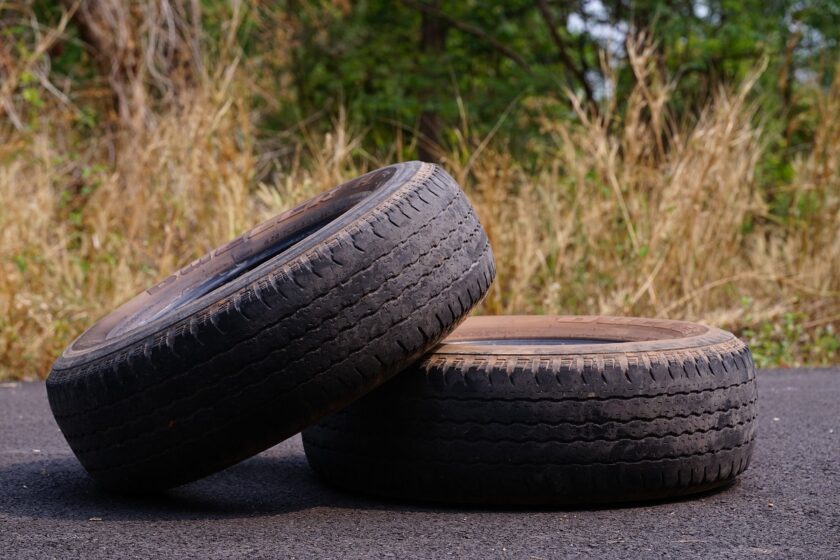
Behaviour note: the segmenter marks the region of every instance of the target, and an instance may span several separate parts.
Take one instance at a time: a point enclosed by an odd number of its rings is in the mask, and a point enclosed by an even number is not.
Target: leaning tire
[[[133,490],[171,487],[217,471],[271,446],[373,389],[436,344],[482,298],[494,276],[494,262],[485,234],[465,196],[450,176],[436,166],[414,162],[384,168],[342,185],[254,229],[179,271],[99,321],[69,346],[55,364],[46,383],[49,399],[55,418],[72,449],[88,472],[105,485]]]
[[[325,480],[349,489],[394,497],[461,503],[524,504],[580,504],[658,499],[704,491],[729,483],[748,466],[755,439],[756,394],[755,371],[749,349],[730,333],[696,324],[676,321],[599,317],[471,317],[432,354],[365,398],[304,431],[304,445],[309,463]]]

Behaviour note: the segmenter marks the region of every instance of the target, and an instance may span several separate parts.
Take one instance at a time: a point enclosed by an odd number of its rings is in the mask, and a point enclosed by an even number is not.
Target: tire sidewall
[[[74,350],[74,345],[84,334],[79,335],[65,350],[53,365],[53,370],[64,370],[76,368],[137,345],[138,342],[156,335],[211,308],[220,301],[225,300],[237,292],[247,290],[263,277],[280,268],[293,266],[318,247],[329,242],[369,214],[388,203],[397,192],[407,187],[411,181],[427,165],[417,160],[388,166],[396,169],[396,173],[379,188],[358,204],[319,230],[283,252],[210,292],[140,327],[82,350]]]

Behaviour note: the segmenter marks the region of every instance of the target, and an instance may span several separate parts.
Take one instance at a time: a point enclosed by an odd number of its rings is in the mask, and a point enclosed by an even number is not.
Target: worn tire
[[[48,400],[60,428],[81,463],[95,479],[108,486],[129,490],[162,489],[190,481],[242,460],[298,432],[307,425],[357,399],[411,363],[446,335],[484,295],[494,277],[494,264],[487,238],[467,199],[452,178],[435,165],[413,162],[384,168],[351,181],[257,227],[173,275],[99,321],[65,350],[47,378]]]
[[[304,431],[303,441],[310,466],[326,480],[347,489],[394,497],[445,502],[499,504],[587,504],[658,499],[700,492],[726,484],[747,468],[754,445],[756,406],[755,368],[748,348],[730,333],[691,323],[661,320],[602,317],[477,317],[469,319],[429,356],[358,402]],[[569,345],[545,344],[551,339],[565,339]]]

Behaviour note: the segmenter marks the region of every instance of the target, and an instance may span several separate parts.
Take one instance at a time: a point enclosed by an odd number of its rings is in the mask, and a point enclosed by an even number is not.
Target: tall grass
[[[464,185],[490,235],[498,263],[498,278],[480,313],[573,313],[628,314],[691,319],[731,328],[750,339],[768,364],[838,362],[840,303],[840,81],[828,91],[814,90],[819,123],[812,147],[795,162],[793,180],[771,191],[757,183],[756,170],[767,148],[749,81],[732,90],[722,90],[697,120],[687,120],[671,113],[667,78],[657,72],[647,43],[630,44],[637,84],[622,113],[607,104],[596,117],[572,100],[529,100],[534,107],[571,102],[578,114],[572,122],[542,118],[542,141],[527,165],[509,155],[504,138],[474,138],[463,124],[454,144],[443,148],[443,165]],[[218,51],[213,59],[200,51],[190,79],[177,86],[158,83],[160,55],[141,57],[150,66],[132,76],[113,73],[100,88],[119,91],[130,100],[106,122],[89,123],[71,93],[44,88],[39,107],[16,86],[0,92],[7,116],[0,127],[0,379],[43,377],[60,350],[93,321],[169,272],[269,216],[357,174],[399,158],[407,150],[398,145],[384,162],[361,150],[364,134],[348,129],[340,117],[328,135],[294,134],[283,140],[288,156],[282,165],[271,156],[277,145],[260,141],[259,116],[251,103],[254,75],[231,47]],[[19,75],[50,75],[36,57],[20,61]],[[204,48],[193,33],[166,34],[193,53]],[[771,200],[788,200],[792,218],[782,220],[769,211]],[[144,30],[165,24],[153,13],[132,15],[147,19]],[[32,45],[51,38],[39,33]]]

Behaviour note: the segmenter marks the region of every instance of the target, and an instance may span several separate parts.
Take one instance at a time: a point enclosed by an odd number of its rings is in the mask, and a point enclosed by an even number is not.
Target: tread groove
[[[755,443],[757,398],[754,367],[748,363],[749,350],[732,335],[717,330],[715,336],[686,338],[684,345],[660,351],[657,340],[631,346],[633,350],[583,354],[576,350],[548,354],[495,352],[491,355],[461,353],[453,346],[431,355],[372,394],[303,431],[303,442],[311,466],[325,479],[345,488],[394,497],[471,504],[580,504],[644,500],[695,493],[719,486],[739,475],[748,463]],[[501,320],[497,329],[509,328]]]
[[[488,271],[494,268],[492,252],[472,207],[449,175],[432,165],[413,163],[390,187],[370,196],[380,197],[336,227],[308,237],[309,246],[236,278],[203,308],[138,340],[128,339],[123,347],[104,346],[99,354],[66,355],[56,362],[47,383],[50,404],[63,433],[85,468],[106,485],[149,489],[170,487],[212,473],[273,444],[388,379],[439,339],[469,310],[463,300],[476,285],[483,294]],[[453,313],[456,297],[462,309]]]

